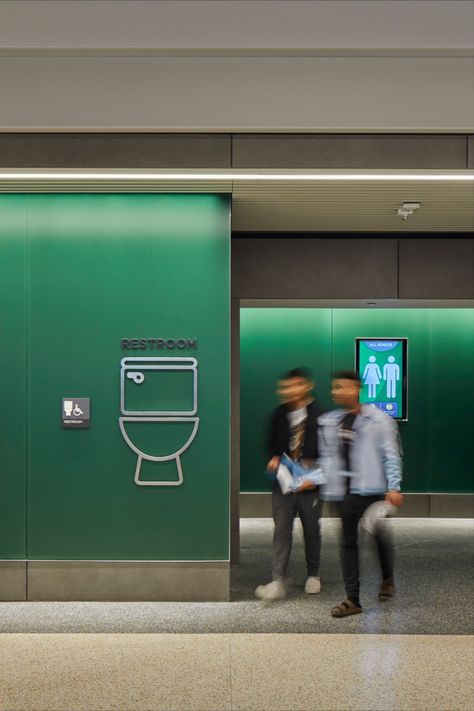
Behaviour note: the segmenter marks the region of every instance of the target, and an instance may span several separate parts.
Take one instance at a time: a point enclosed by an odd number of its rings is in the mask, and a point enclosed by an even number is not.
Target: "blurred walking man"
[[[321,540],[320,533],[320,507],[317,488],[291,493],[283,494],[277,481],[273,481],[272,506],[274,524],[272,581],[265,585],[259,585],[255,591],[256,597],[266,600],[283,599],[286,595],[286,584],[287,570],[292,544],[292,534],[295,515],[299,514],[303,528],[307,569],[306,593],[311,594],[319,593],[321,588],[319,574]],[[280,458],[285,453],[295,462],[301,461],[309,466],[313,466],[318,457],[317,421],[321,411],[316,404],[312,393],[314,384],[308,371],[302,367],[287,372],[278,383],[278,394],[282,404],[274,412],[272,417],[268,450],[270,458],[267,464],[267,471],[276,473],[280,464]]]
[[[395,421],[372,405],[361,405],[359,401],[361,383],[358,373],[351,371],[338,371],[333,374],[332,385],[332,398],[340,408],[319,417],[319,447],[320,465],[327,476],[327,482],[322,488],[321,496],[322,500],[338,502],[342,526],[342,569],[347,599],[331,609],[331,616],[339,618],[363,612],[359,596],[358,523],[371,504],[384,501],[395,506],[401,506],[403,498],[400,492],[402,461],[398,430]],[[375,536],[382,573],[382,581],[379,593],[379,600],[389,600],[394,592],[394,580],[393,576],[394,552],[390,531],[381,519],[375,530]]]

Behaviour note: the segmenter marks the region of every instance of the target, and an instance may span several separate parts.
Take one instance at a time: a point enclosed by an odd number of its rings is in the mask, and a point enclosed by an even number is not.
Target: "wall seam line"
[[[29,559],[29,449],[29,412],[30,366],[30,345],[29,341],[30,327],[30,301],[31,297],[30,290],[31,287],[30,280],[30,211],[29,196],[26,196],[26,234],[25,239],[26,243],[25,278],[26,285],[25,304],[25,363],[26,367],[25,380],[25,470],[25,516],[26,558]],[[25,592],[26,600],[29,600],[29,576],[28,563],[26,563],[25,570],[26,575],[25,584]]]
[[[397,239],[397,299],[400,299],[400,239]]]

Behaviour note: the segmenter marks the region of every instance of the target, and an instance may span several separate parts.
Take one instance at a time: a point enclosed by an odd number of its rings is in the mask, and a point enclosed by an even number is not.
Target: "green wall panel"
[[[25,287],[27,251],[27,199],[23,196],[0,196],[0,331],[1,335],[0,350],[0,397],[2,414],[0,420],[0,558],[12,559],[25,557],[26,553],[26,369],[26,291]]]
[[[275,400],[271,399],[271,378],[265,370],[277,362],[281,371],[295,362],[312,366],[321,385],[322,404],[329,407],[328,386],[331,369],[354,368],[354,340],[357,336],[408,337],[408,422],[399,423],[405,458],[404,487],[405,492],[474,492],[469,444],[474,434],[471,409],[474,393],[474,313],[473,309],[277,309],[274,316],[269,309],[243,309],[241,323],[241,491],[265,491],[269,488],[261,478],[264,429]],[[319,354],[313,342],[317,314],[323,315],[318,324],[317,337],[322,345]]]
[[[441,309],[430,312],[430,338],[428,412],[428,446],[427,455],[430,483],[433,490],[444,492],[470,492],[474,490],[474,468],[472,462],[472,447],[474,440],[474,418],[473,414],[474,392],[474,310],[458,310]]]
[[[263,475],[267,458],[265,443],[267,438],[268,422],[271,411],[279,403],[275,393],[277,380],[285,371],[303,365],[312,371],[316,384],[315,395],[324,410],[330,405],[328,374],[331,369],[331,309],[241,309],[241,449],[240,472],[242,491],[264,491],[272,488]]]
[[[229,205],[226,197],[211,195],[28,195],[29,286],[28,379],[28,553],[30,559],[228,560],[229,494]],[[120,434],[120,362],[123,357],[188,356],[198,358],[199,428],[192,446],[182,456],[184,484],[173,487],[138,486],[133,482],[137,458]],[[132,433],[149,454],[161,455],[170,442],[187,441],[190,424],[140,423]],[[91,428],[82,430],[63,430],[60,423],[62,397],[91,397]],[[121,338],[198,338],[197,351],[121,350]],[[175,461],[165,463],[145,462],[142,472],[144,479],[177,479]],[[19,374],[25,371],[16,345],[9,354],[19,359]],[[10,520],[21,513],[20,496]],[[16,198],[5,196],[6,205]],[[21,425],[20,410],[14,415]]]

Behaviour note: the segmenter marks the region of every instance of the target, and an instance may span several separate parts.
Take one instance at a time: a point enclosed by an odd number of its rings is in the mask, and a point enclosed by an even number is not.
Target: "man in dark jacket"
[[[277,600],[285,597],[287,569],[291,550],[293,525],[296,514],[300,517],[303,528],[307,569],[307,579],[304,592],[311,594],[319,593],[321,588],[319,576],[320,551],[321,543],[319,519],[320,515],[320,506],[316,488],[291,493],[283,494],[277,481],[273,482],[272,505],[274,524],[272,582],[256,587],[255,594],[258,598],[266,600]],[[278,394],[282,404],[274,411],[271,422],[268,450],[270,459],[267,464],[268,471],[276,473],[280,464],[280,457],[286,453],[292,460],[302,462],[309,467],[313,466],[318,457],[317,419],[322,413],[315,403],[313,395],[314,384],[308,371],[302,367],[287,372],[278,383]]]

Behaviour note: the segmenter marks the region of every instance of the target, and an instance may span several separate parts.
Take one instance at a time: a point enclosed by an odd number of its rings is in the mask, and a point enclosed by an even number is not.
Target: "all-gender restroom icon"
[[[122,414],[119,420],[120,429],[125,442],[137,456],[137,461],[134,480],[138,486],[177,486],[183,483],[183,474],[181,455],[189,448],[196,436],[199,425],[198,408],[198,381],[197,360],[193,358],[137,357],[128,357],[121,360],[120,389],[120,405]],[[166,462],[174,460],[176,464],[177,480],[141,479],[142,460],[154,462]]]

